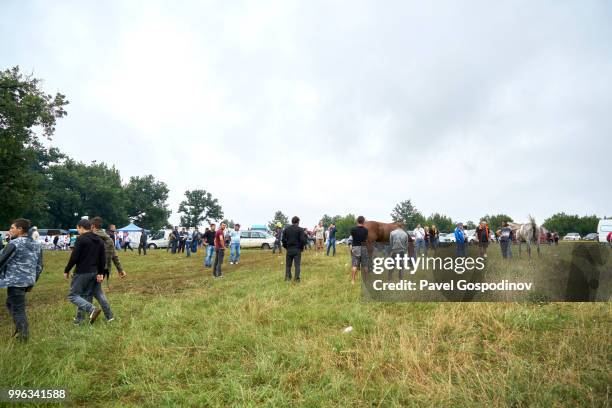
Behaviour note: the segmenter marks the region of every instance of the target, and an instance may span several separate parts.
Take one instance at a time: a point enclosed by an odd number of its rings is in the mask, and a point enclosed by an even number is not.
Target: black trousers
[[[28,322],[26,312],[26,303],[25,299],[27,287],[7,287],[7,293],[6,306],[14,322],[16,331],[19,335],[19,340],[25,341],[28,339],[29,331]]]
[[[141,248],[143,252],[144,250],[144,254],[145,256],[147,251],[146,244],[141,243],[140,245],[139,243],[138,252],[139,256],[141,253]]]
[[[301,251],[296,248],[288,248],[286,251],[286,270],[285,279],[291,280],[292,276],[291,272],[292,264],[295,264],[295,280],[300,282],[301,276],[300,278],[301,268]]]
[[[221,266],[222,266],[224,255],[224,249],[216,249],[215,252],[216,252],[215,257],[213,269],[213,276],[218,277],[222,276]]]

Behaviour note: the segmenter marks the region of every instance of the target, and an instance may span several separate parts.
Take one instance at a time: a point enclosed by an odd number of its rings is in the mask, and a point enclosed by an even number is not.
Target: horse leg
[[[527,241],[528,251],[528,256],[530,260],[531,258],[531,241],[529,240]]]

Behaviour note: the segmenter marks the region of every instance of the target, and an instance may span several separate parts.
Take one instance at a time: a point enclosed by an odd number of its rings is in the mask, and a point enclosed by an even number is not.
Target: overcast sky
[[[44,80],[45,91],[65,93],[69,99],[68,116],[60,120],[52,144],[78,160],[99,159],[118,167],[125,182],[133,175],[152,174],[170,186],[171,221],[178,222],[177,207],[187,189],[204,188],[218,198],[227,217],[246,225],[268,222],[278,208],[289,216],[298,215],[311,227],[322,214],[363,214],[366,218],[387,221],[394,205],[407,198],[426,215],[438,211],[460,221],[476,220],[484,214],[504,212],[521,222],[531,213],[540,221],[558,211],[582,214],[612,215],[611,163],[612,156],[612,1],[396,1],[278,1],[84,2],[8,0],[0,2],[0,64],[3,69],[16,65]]]

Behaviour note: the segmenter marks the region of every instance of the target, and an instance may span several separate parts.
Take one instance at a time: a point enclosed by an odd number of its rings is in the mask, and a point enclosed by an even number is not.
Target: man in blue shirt
[[[240,256],[240,224],[235,224],[234,230],[230,232],[230,264],[238,264]]]
[[[458,222],[454,233],[457,247],[456,252],[456,256],[459,257],[466,257],[465,237],[465,233],[463,229],[463,224],[460,222]]]
[[[328,229],[328,243],[327,248],[326,255],[329,256],[330,248],[334,247],[333,248],[333,256],[335,256],[336,252],[336,228],[335,224],[332,223]]]

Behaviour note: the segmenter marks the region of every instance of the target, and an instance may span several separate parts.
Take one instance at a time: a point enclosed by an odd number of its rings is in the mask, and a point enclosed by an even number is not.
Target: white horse
[[[533,217],[530,214],[529,218],[529,222],[525,224],[513,223],[509,223],[509,225],[514,232],[519,245],[519,257],[521,254],[521,245],[523,240],[527,243],[528,249],[529,258],[531,258],[531,246],[532,242],[536,244],[537,248],[538,256],[542,255],[541,254],[540,249],[540,236],[544,230],[543,227],[537,225]]]

